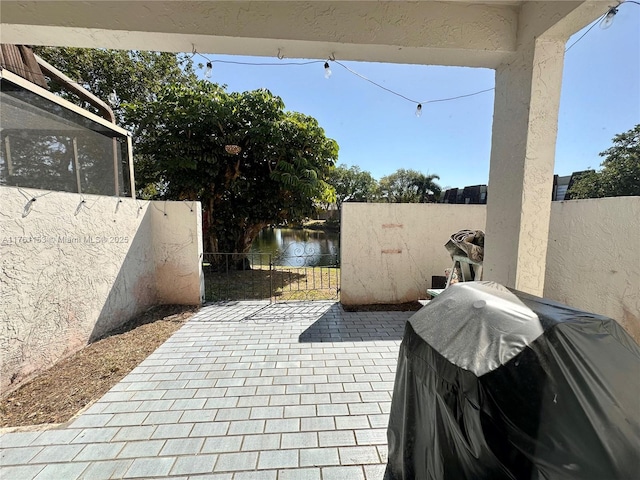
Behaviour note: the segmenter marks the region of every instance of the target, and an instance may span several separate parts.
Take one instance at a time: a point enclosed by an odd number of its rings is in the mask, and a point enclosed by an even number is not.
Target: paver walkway
[[[386,431],[398,351],[405,324],[412,312],[345,313],[338,304],[328,302],[269,304],[257,302],[238,302],[204,307],[174,335],[82,415],[63,428],[41,432],[10,433],[1,436],[0,479],[95,480],[117,478],[150,478],[240,480],[382,480],[386,459]]]

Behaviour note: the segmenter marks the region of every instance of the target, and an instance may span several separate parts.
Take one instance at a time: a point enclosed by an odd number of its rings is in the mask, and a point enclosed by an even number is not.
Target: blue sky
[[[227,85],[229,92],[266,88],[283,99],[288,110],[298,111],[317,118],[327,135],[337,141],[340,147],[339,163],[359,166],[378,179],[400,168],[408,168],[439,175],[441,186],[460,187],[488,182],[493,106],[493,91],[453,101],[424,105],[421,118],[415,116],[415,105],[375,87],[349,73],[339,65],[332,64],[332,76],[326,80],[322,63],[303,66],[245,66],[215,63],[210,81]],[[560,109],[555,172],[561,175],[588,168],[597,168],[602,160],[597,154],[610,146],[612,137],[640,123],[640,5],[628,4],[621,7],[612,26],[606,30],[596,27],[566,53]],[[488,69],[352,62],[342,62],[359,73],[410,98],[429,100],[466,94],[494,87],[494,71]],[[256,62],[279,62],[275,59],[208,55],[211,59]],[[569,39],[568,46],[582,34],[584,30]],[[196,56],[196,63],[204,60]]]

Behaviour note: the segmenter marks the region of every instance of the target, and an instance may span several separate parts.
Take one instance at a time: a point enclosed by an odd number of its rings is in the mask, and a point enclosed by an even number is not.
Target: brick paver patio
[[[65,427],[46,431],[9,433],[0,436],[1,458],[0,478],[12,479],[93,480],[120,478],[153,478],[239,480],[382,480],[386,459],[386,431],[399,344],[410,312],[346,313],[334,302],[309,302],[268,304],[259,302],[235,302],[205,307],[100,400]]]

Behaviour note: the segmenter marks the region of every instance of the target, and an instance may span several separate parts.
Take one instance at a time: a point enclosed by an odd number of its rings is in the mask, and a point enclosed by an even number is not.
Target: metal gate
[[[205,281],[205,301],[210,302],[241,300],[268,300],[272,302],[290,300],[318,300],[339,299],[340,279],[339,252],[320,253],[311,245],[300,243],[291,243],[278,254],[262,253],[208,253],[203,255],[203,269]]]

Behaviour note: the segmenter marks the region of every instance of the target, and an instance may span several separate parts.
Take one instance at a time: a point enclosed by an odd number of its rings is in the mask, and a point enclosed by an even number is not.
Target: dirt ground
[[[104,338],[94,342],[78,352],[56,364],[48,370],[35,377],[15,390],[3,395],[0,399],[0,424],[2,428],[67,422],[78,412],[102,396],[175,332],[197,311],[198,307],[168,305],[156,307],[137,317]]]

